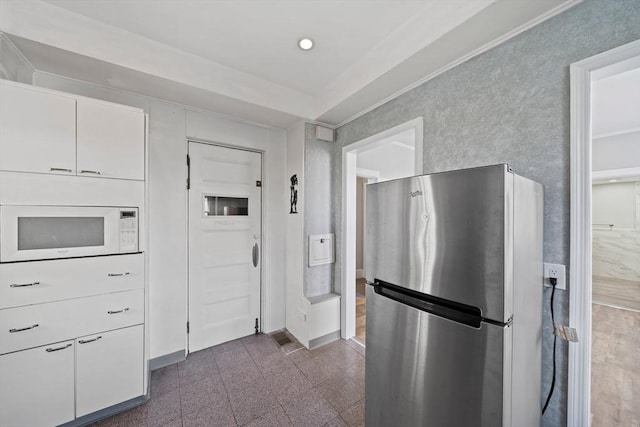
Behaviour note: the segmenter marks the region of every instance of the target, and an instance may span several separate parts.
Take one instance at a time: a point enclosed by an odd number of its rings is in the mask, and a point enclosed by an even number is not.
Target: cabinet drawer
[[[28,426],[33,427],[58,425],[74,419],[74,341],[68,341],[1,356],[0,357],[0,426]]]
[[[144,288],[144,254],[123,255],[27,262],[0,264],[0,309],[62,300],[122,291]]]
[[[133,398],[143,395],[143,325],[131,327],[103,333],[77,338],[76,359],[76,416],[80,417]]]
[[[106,331],[144,323],[144,289],[136,290],[70,300],[5,309],[0,311],[0,354],[11,352],[99,332]]]

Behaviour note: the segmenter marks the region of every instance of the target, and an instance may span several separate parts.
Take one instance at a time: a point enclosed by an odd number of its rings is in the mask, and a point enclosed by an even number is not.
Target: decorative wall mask
[[[290,181],[291,182],[290,187],[291,194],[290,195],[290,214],[297,214],[297,208],[298,190],[297,192],[298,179],[296,174],[295,174],[291,176]]]

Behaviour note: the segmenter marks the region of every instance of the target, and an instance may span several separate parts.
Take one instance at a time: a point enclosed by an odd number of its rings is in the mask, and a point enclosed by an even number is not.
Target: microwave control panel
[[[119,226],[120,242],[120,252],[138,252],[138,226],[137,209],[122,209],[120,212]]]

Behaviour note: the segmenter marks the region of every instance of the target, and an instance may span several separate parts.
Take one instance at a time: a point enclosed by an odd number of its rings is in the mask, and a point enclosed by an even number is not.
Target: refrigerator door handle
[[[480,309],[475,307],[447,300],[418,292],[376,279],[375,279],[372,285],[376,294],[380,295],[400,303],[431,314],[469,326],[474,328],[479,329],[483,320]]]

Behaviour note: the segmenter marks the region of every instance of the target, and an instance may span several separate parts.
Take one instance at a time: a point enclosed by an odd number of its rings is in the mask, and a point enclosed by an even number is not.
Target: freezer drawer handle
[[[21,328],[14,328],[9,330],[10,333],[13,333],[25,331],[33,329],[40,326],[38,325],[40,324],[33,324],[32,326]]]
[[[41,283],[37,281],[35,282],[28,283],[22,284],[11,284],[10,286],[11,288],[28,287],[38,285]]]
[[[72,344],[70,343],[67,344],[61,347],[55,348],[48,348],[47,347],[46,352],[53,352],[63,350],[68,348],[72,346]]]
[[[79,340],[78,342],[81,344],[85,344],[97,341],[103,338],[101,337],[103,336],[99,336],[93,339],[87,340]]]
[[[108,273],[108,277],[115,277],[126,276],[130,275],[130,272],[125,272],[123,273]]]
[[[476,328],[480,328],[483,319],[479,308],[432,296],[376,279],[375,278],[373,285],[375,293],[398,302],[428,313]]]
[[[106,313],[111,314],[116,314],[125,312],[129,311],[129,307],[126,307],[126,308],[119,310],[113,311],[109,311]]]

